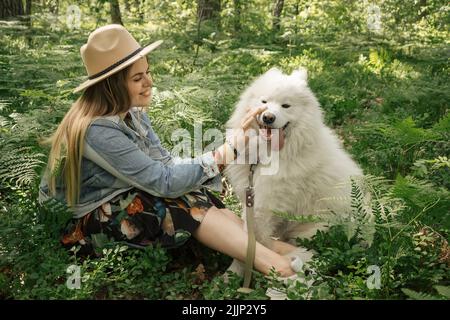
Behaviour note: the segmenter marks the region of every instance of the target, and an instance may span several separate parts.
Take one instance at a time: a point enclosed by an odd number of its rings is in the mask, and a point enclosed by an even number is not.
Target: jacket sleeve
[[[162,156],[167,158],[170,162],[173,158],[169,152],[163,147],[159,138],[155,133],[151,124],[151,122],[148,116],[145,112],[140,112],[141,116],[142,116],[142,120],[140,124],[143,124],[147,130],[146,131],[146,135],[149,140],[160,148]]]
[[[201,163],[200,159],[198,158],[193,159],[189,158],[185,158],[173,157],[170,154],[166,149],[162,147],[159,137],[155,134],[151,124],[151,122],[148,116],[145,112],[141,112],[142,118],[143,116],[143,121],[142,121],[148,130],[147,133],[147,137],[157,145],[161,148],[162,155],[170,159],[169,161],[173,162],[174,164],[191,163],[197,161],[197,163]],[[211,190],[221,192],[223,187],[222,184],[222,175],[217,175],[205,181],[202,185],[206,187]]]
[[[190,163],[168,164],[154,160],[142,151],[122,130],[119,125],[107,120],[99,119],[91,124],[86,133],[83,156],[94,162],[113,175],[135,187],[156,196],[174,198],[201,187],[204,182],[218,175],[219,171],[211,152],[206,153],[194,159]]]

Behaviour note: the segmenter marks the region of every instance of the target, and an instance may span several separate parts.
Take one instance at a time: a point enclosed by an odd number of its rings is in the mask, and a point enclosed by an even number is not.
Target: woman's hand
[[[262,106],[255,109],[248,108],[246,109],[247,113],[246,114],[241,122],[241,130],[233,130],[231,135],[227,136],[227,140],[231,143],[233,147],[238,149],[239,151],[243,151],[247,148],[248,142],[251,136],[246,132],[251,126],[256,117],[266,110],[268,106]],[[244,146],[244,150],[239,150],[243,148]]]
[[[225,165],[231,163],[235,158],[236,151],[238,154],[243,151],[247,148],[249,137],[245,132],[250,128],[253,121],[256,117],[267,109],[266,105],[255,109],[247,108],[247,112],[242,121],[240,130],[233,130],[232,134],[226,138],[227,140],[222,146],[218,148],[214,155],[217,164]],[[244,145],[244,150],[237,150],[242,148]]]
[[[241,122],[241,127],[244,131],[244,132],[248,130],[250,127],[252,122],[256,117],[267,109],[267,106],[262,106],[253,110],[250,108],[248,108],[246,109],[247,113],[244,117],[244,118]]]

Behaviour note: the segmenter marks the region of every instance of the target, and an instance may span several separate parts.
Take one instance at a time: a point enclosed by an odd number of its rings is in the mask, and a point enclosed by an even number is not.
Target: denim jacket
[[[134,187],[158,197],[175,198],[194,190],[205,187],[218,191],[222,189],[220,174],[211,151],[193,159],[173,158],[166,149],[162,147],[159,139],[152,128],[151,123],[147,115],[136,108],[132,108],[129,113],[133,122],[129,127],[118,115],[98,117],[92,121],[86,132],[81,167],[81,175],[80,198],[79,203],[71,207],[74,218],[80,218],[104,203],[118,195]],[[48,168],[43,174],[39,188],[39,203],[50,199],[48,185]],[[61,179],[56,178],[56,199],[65,202],[65,189]],[[137,118],[139,112],[141,120]]]

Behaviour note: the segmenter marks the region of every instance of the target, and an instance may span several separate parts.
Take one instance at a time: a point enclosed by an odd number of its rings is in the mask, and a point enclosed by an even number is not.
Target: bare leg
[[[281,255],[285,255],[297,249],[297,247],[285,242],[277,240],[272,240],[270,244],[270,249],[271,249]],[[232,220],[242,228],[244,228],[244,221],[234,213],[230,210],[225,208],[219,210],[230,219]]]
[[[200,242],[213,249],[228,255],[240,261],[244,261],[247,253],[247,248],[248,236],[241,226],[228,217],[219,209],[215,207],[211,207],[208,211],[202,222],[193,235]],[[257,242],[255,256],[255,269],[267,275],[268,275],[272,267],[283,276],[289,276],[295,274],[291,268],[290,263],[290,259],[282,256]]]

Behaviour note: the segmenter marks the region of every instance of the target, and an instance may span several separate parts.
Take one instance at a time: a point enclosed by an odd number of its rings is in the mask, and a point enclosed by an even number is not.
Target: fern
[[[373,243],[377,228],[384,228],[397,227],[401,226],[396,217],[398,213],[405,209],[404,203],[401,199],[394,196],[392,186],[386,178],[369,175],[351,178],[350,197],[332,197],[320,199],[346,202],[350,202],[350,210],[345,217],[342,213],[325,210],[326,214],[319,214],[303,216],[290,214],[280,211],[272,211],[275,215],[288,220],[301,223],[320,222],[324,222],[330,225],[340,225],[344,231],[348,241],[355,239],[359,240],[371,247]]]
[[[433,183],[410,176],[404,177],[399,176],[396,181],[392,192],[398,197],[402,198],[408,207],[408,211],[410,215],[404,215],[403,218],[407,218],[426,208],[427,213],[422,220],[425,224],[434,224],[437,219],[442,222],[442,226],[445,228],[450,228],[450,213],[447,208],[450,204],[450,190],[443,188],[436,188]]]
[[[358,177],[353,177],[351,180],[350,202],[351,210],[348,216],[341,220],[339,224],[343,227],[348,240],[354,239],[358,239],[362,241],[370,247],[372,246],[377,229],[384,228],[388,228],[402,225],[397,221],[396,216],[405,209],[404,202],[393,194],[393,188],[386,178],[369,175]]]
[[[327,217],[323,215],[300,215],[290,214],[286,212],[275,210],[273,210],[274,215],[290,221],[295,221],[301,223],[321,222],[328,221]]]
[[[441,118],[438,122],[434,124],[432,129],[436,132],[443,135],[448,137],[450,134],[450,113],[447,113],[446,115]]]
[[[410,289],[404,288],[401,289],[404,294],[410,298],[416,300],[443,300],[450,299],[450,287],[448,286],[434,286],[439,295],[433,295],[428,293],[420,292],[415,291]]]
[[[38,176],[36,170],[46,163],[41,159],[45,158],[45,155],[40,153],[30,153],[30,147],[22,147],[15,150],[12,150],[8,148],[3,148],[0,157],[0,182],[4,184],[8,183],[13,184],[17,187],[31,186]]]
[[[366,179],[365,183],[361,185],[356,180],[352,178],[351,181],[351,204],[352,212],[351,210],[352,219],[350,220],[350,224],[354,220],[356,224],[356,228],[351,228],[347,227],[347,235],[349,240],[355,236],[359,236],[361,239],[367,243],[369,247],[372,245],[374,239],[375,229],[374,218],[372,210],[372,205],[369,194],[365,189],[364,185],[367,184],[368,179]]]
[[[410,298],[416,300],[438,300],[438,298],[430,294],[426,293],[418,292],[410,289],[404,288],[401,289],[404,294]]]
[[[10,102],[7,100],[0,99],[0,112],[2,112],[10,106]]]
[[[446,298],[446,299],[450,299],[450,286],[440,286],[436,285],[434,287],[440,295]]]
[[[417,127],[416,123],[411,116],[401,121],[399,121],[392,125],[384,124],[379,124],[371,126],[370,127],[379,131],[385,137],[389,139],[395,138],[398,143],[403,146],[412,145],[434,140],[438,138],[438,135],[434,131]]]
[[[208,124],[215,123],[214,119],[203,111],[200,106],[205,103],[199,98],[205,97],[200,88],[183,89],[182,91],[161,91],[155,90],[152,106],[149,111],[149,115],[156,131],[160,136],[163,143],[166,147],[170,147],[173,143],[171,140],[171,135],[176,129],[183,128],[192,130],[194,123]],[[196,97],[199,93],[201,97]]]
[[[49,234],[54,238],[59,238],[61,233],[62,229],[70,218],[72,217],[72,213],[66,204],[53,198],[52,198],[42,204],[36,214],[37,223],[44,226],[45,230]]]

